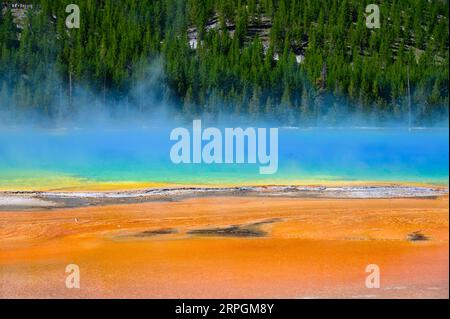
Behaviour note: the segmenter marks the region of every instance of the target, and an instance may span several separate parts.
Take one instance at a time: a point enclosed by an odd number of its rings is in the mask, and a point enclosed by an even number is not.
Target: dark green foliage
[[[365,27],[365,7],[371,1],[351,0],[178,0],[78,0],[81,12],[81,28],[68,30],[65,26],[65,7],[71,1],[41,0],[19,22],[7,8],[0,16],[0,110],[13,112],[32,111],[52,118],[77,112],[81,99],[75,92],[83,87],[84,96],[95,96],[107,109],[123,105],[144,112],[157,100],[174,106],[186,115],[195,116],[203,112],[213,113],[252,114],[253,118],[272,116],[287,124],[296,124],[325,122],[339,125],[348,115],[389,120],[407,120],[409,113],[407,97],[407,70],[409,65],[413,114],[417,124],[429,124],[438,116],[448,117],[448,1],[413,0],[409,1],[378,0],[381,11],[381,28],[371,30]],[[195,49],[190,47],[189,40],[195,33],[198,43]],[[153,74],[158,65],[162,70],[157,77]],[[301,64],[296,61],[296,56],[304,58]],[[149,91],[153,91],[152,98],[148,99]]]

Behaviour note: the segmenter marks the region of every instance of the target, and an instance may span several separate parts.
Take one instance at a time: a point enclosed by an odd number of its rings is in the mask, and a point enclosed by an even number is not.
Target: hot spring
[[[96,129],[24,130],[4,130],[0,132],[0,190],[46,190],[86,188],[102,185],[115,185],[119,188],[126,188],[135,185],[222,185],[305,184],[366,182],[425,183],[448,185],[449,168],[449,129],[398,129],[318,128],[313,129],[285,128],[279,129],[278,170],[274,175],[259,175],[259,166],[254,164],[173,164],[170,158],[170,149],[174,143],[169,139],[171,128],[159,128]]]

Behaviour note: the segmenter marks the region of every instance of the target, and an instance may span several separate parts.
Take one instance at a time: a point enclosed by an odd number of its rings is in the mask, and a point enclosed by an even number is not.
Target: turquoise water
[[[259,164],[173,164],[168,153],[174,142],[169,140],[170,129],[161,128],[156,129],[134,129],[112,130],[103,129],[63,130],[21,130],[0,132],[0,188],[52,186],[69,186],[73,183],[98,182],[141,182],[207,184],[297,183],[315,181],[374,181],[436,183],[448,185],[449,168],[449,129],[419,129],[415,130],[397,129],[279,129],[279,167],[277,173],[270,175],[259,175]]]

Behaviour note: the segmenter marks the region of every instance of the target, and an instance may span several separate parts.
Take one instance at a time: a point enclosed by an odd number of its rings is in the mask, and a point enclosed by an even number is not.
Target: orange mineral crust
[[[234,197],[230,196],[187,199],[173,202],[153,202],[134,204],[26,211],[0,212],[0,297],[7,298],[272,298],[449,298],[449,206],[448,197],[421,199],[312,199],[249,197]],[[68,289],[65,282],[68,275],[65,271],[68,264],[77,264],[80,270],[80,289]],[[376,264],[380,270],[380,288],[366,288],[366,266]]]

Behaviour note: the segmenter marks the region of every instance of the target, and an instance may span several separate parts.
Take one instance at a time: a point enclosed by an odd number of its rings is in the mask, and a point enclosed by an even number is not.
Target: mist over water
[[[378,122],[346,113],[344,105],[338,123],[329,123],[326,118],[318,118],[301,127],[285,127],[286,123],[273,114],[262,117],[245,114],[237,115],[224,112],[203,112],[201,116],[183,113],[179,107],[164,100],[163,73],[160,62],[149,68],[146,80],[136,84],[129,99],[110,104],[97,94],[92,94],[80,87],[74,89],[74,100],[78,101],[72,115],[49,119],[37,114],[6,114],[0,121],[0,189],[59,189],[99,183],[123,183],[202,184],[210,185],[233,184],[245,185],[260,184],[284,184],[355,181],[410,182],[448,184],[449,142],[448,128],[408,129],[406,123],[385,121],[382,128],[374,128]],[[278,171],[272,175],[259,175],[260,164],[173,164],[170,159],[170,149],[175,142],[169,139],[171,130],[180,126],[192,130],[192,118],[202,120],[203,129],[210,126],[221,128],[280,127],[279,138]],[[436,119],[432,123],[448,127],[448,119]],[[331,100],[324,104],[332,105]]]
[[[148,128],[136,127],[110,129],[104,128],[44,130],[29,129],[0,131],[0,189],[56,189],[92,183],[118,183],[123,182],[185,184],[237,184],[241,185],[264,184],[288,184],[335,181],[373,181],[435,183],[448,185],[449,147],[448,129],[417,129],[411,130],[395,128],[374,129],[350,128],[316,128],[312,129],[284,128],[279,129],[279,169],[274,175],[259,175],[259,164],[173,164],[170,159],[170,149],[175,142],[169,140],[170,131],[177,126],[163,123]],[[187,123],[186,128],[192,129]]]
[[[253,109],[248,105],[249,101],[227,101],[211,93],[214,104],[193,105],[186,111],[182,98],[176,96],[168,84],[164,58],[157,56],[153,60],[142,60],[142,74],[132,84],[127,92],[118,93],[113,90],[101,90],[84,81],[74,83],[70,94],[61,89],[47,93],[48,105],[16,105],[12,94],[0,95],[0,134],[3,129],[16,128],[23,130],[27,128],[50,129],[72,128],[128,129],[132,127],[151,127],[167,125],[175,127],[178,123],[185,124],[197,118],[206,119],[215,126],[235,127],[240,126],[269,126],[274,127],[285,126],[322,128],[327,127],[390,127],[394,128],[423,127],[449,127],[448,106],[436,106],[436,110],[430,110],[426,118],[422,113],[428,106],[420,103],[413,103],[409,111],[407,105],[408,96],[406,92],[399,100],[402,104],[397,112],[388,111],[374,105],[363,106],[335,96],[330,92],[319,92],[313,83],[304,78],[305,85],[321,102],[313,107],[307,115],[300,113],[301,106],[284,106],[280,104],[274,104],[274,108],[268,111],[263,104]],[[46,65],[51,82],[48,86],[59,89],[64,81],[56,71],[54,64]],[[32,92],[39,91],[39,85],[30,88]],[[258,95],[262,96],[271,95],[269,90]],[[314,104],[314,98],[309,103]],[[0,80],[4,80],[0,73]]]

